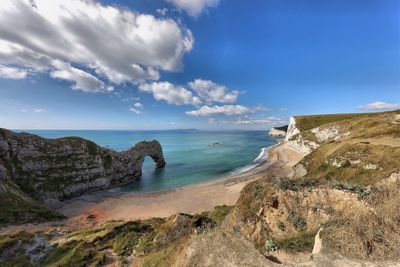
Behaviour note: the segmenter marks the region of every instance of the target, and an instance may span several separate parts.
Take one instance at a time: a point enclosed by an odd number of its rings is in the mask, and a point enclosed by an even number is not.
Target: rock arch
[[[141,176],[144,158],[148,156],[152,158],[156,164],[156,168],[161,168],[165,166],[165,162],[162,147],[157,140],[139,142],[131,149],[121,152],[99,146],[93,142],[79,137],[67,137],[55,139],[48,139],[27,133],[17,133],[0,128],[0,182],[9,181],[34,198],[47,203],[54,200],[62,200],[78,196],[88,192],[106,189],[130,183]]]
[[[124,152],[124,156],[130,159],[129,161],[133,163],[135,170],[135,176],[140,176],[142,173],[142,167],[145,157],[148,156],[153,159],[156,165],[156,168],[162,168],[166,165],[164,157],[162,148],[159,142],[155,140],[151,141],[142,141],[138,143],[132,148]]]

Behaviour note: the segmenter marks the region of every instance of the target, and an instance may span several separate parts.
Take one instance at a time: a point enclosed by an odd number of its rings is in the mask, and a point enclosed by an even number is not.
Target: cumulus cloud
[[[379,101],[368,104],[359,106],[358,109],[367,110],[380,110],[393,109],[400,108],[400,103],[387,103]]]
[[[220,1],[218,0],[166,0],[171,3],[172,3],[180,9],[184,10],[185,11],[191,16],[195,17],[201,14],[204,9],[210,7],[214,7],[218,5]]]
[[[217,105],[213,106],[209,106],[205,105],[195,110],[191,111],[187,111],[186,114],[192,116],[208,116],[229,115],[227,116],[236,115],[241,115],[250,113],[253,111],[249,108],[241,105],[225,105],[219,106]]]
[[[229,91],[225,86],[217,84],[209,80],[196,79],[193,81],[188,83],[189,87],[198,94],[199,97],[203,99],[208,103],[214,102],[227,103],[235,103],[239,94],[239,91]]]
[[[201,100],[195,96],[188,90],[183,87],[174,85],[168,82],[154,82],[150,83],[143,83],[139,85],[138,89],[144,92],[151,93],[157,101],[164,100],[169,104],[180,105],[197,105],[201,104]]]
[[[211,117],[208,121],[209,124],[216,125],[251,125],[255,126],[270,125],[275,125],[287,123],[287,121],[281,118],[270,116],[256,119],[252,118],[238,118],[234,120],[217,120]]]
[[[55,70],[50,73],[50,76],[53,78],[60,79],[73,82],[72,89],[77,90],[81,90],[87,92],[109,92],[113,90],[113,87],[107,85],[102,81],[97,78],[91,74],[79,69],[73,67],[61,61],[55,61],[54,64]]]
[[[22,70],[18,68],[9,67],[2,65],[0,65],[0,78],[7,79],[23,79],[27,77],[28,73],[26,70]]]
[[[134,104],[134,107],[139,108],[143,108],[144,107],[143,104],[142,104],[138,102]]]
[[[129,109],[132,113],[133,112],[137,114],[141,114],[141,111],[135,108],[131,108]]]
[[[134,83],[146,80],[159,80],[159,71],[176,71],[180,69],[182,57],[192,49],[194,41],[191,32],[172,19],[157,18],[151,15],[143,14],[113,6],[104,5],[97,1],[91,0],[2,0],[0,7],[0,63],[8,67],[18,67],[20,71],[45,72],[56,72],[54,76],[66,76],[57,72],[52,64],[54,60],[61,61],[89,74],[85,69],[90,71],[92,76],[97,75],[97,80],[106,79],[112,83],[119,84],[128,82]],[[99,83],[91,79],[95,87],[94,91],[103,91],[98,88]],[[67,76],[87,76],[81,72],[77,74],[74,70],[75,74]],[[80,87],[74,78],[75,88]]]

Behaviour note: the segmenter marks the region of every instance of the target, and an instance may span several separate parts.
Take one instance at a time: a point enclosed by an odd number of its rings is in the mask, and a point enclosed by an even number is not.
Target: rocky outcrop
[[[286,136],[286,132],[288,128],[288,125],[280,127],[275,127],[271,128],[268,134],[273,137],[284,138]]]
[[[286,135],[285,140],[288,141],[292,139],[293,137],[299,133],[300,133],[300,131],[296,126],[296,121],[294,117],[290,117],[290,119]]]
[[[329,140],[338,140],[342,138],[346,137],[350,135],[350,132],[348,132],[342,133],[340,127],[336,126],[331,126],[333,127],[329,127],[321,129],[318,127],[311,129],[311,132],[316,135],[315,136],[317,139],[319,143],[325,142]]]
[[[120,153],[113,150],[101,147],[90,141],[79,137],[70,137],[55,139],[47,139],[27,133],[17,133],[4,129],[0,129],[0,182],[8,182],[16,185],[24,192],[36,199],[48,204],[54,201],[67,199],[88,192],[110,188],[131,182],[141,176],[144,157],[149,156],[155,161],[157,169],[166,166],[161,146],[158,141],[141,142],[128,150]]]
[[[296,124],[296,120],[294,117],[290,117],[290,122],[288,126],[287,131],[285,138],[285,141],[287,141],[289,146],[293,149],[303,154],[304,155],[306,155],[310,153],[319,146],[314,142],[310,140],[305,139],[302,135],[300,130],[297,128]]]

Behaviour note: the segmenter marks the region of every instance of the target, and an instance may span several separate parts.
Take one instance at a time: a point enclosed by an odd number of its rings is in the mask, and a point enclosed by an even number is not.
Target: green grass
[[[112,166],[112,158],[110,154],[106,154],[108,155],[104,156],[103,161],[103,167],[106,169],[110,169]]]
[[[307,167],[307,177],[311,177],[320,183],[324,183],[328,182],[335,183],[339,182],[346,183],[356,186],[356,185],[367,186],[388,177],[393,173],[400,171],[400,147],[394,147],[383,145],[376,145],[363,143],[339,142],[321,145],[321,147],[304,158],[300,163]],[[340,167],[336,167],[329,162],[335,159],[343,160],[344,164]],[[379,167],[376,169],[365,169],[366,164],[373,164]],[[362,161],[358,164],[350,164],[350,161],[356,161],[358,160]]]
[[[287,219],[290,223],[291,222],[295,229],[299,231],[303,231],[305,228],[307,224],[305,220],[294,212],[295,211],[290,211]]]
[[[11,224],[17,224],[30,223],[50,221],[55,220],[59,220],[65,218],[65,217],[42,205],[38,203],[34,200],[24,195],[23,193],[16,190],[10,190],[4,193],[0,193],[0,226]]]
[[[277,241],[276,242],[278,249],[282,249],[292,251],[298,252],[301,251],[312,251],[314,244],[316,232],[311,232],[313,233],[303,233],[292,236],[289,236],[284,238]]]
[[[105,261],[105,249],[111,249],[119,259],[129,256],[134,249],[140,251],[150,250],[151,246],[154,245],[153,238],[155,231],[152,227],[158,225],[154,219],[147,221],[133,221],[125,223],[118,222],[112,223],[108,223],[95,229],[86,230],[74,232],[69,235],[70,241],[60,245],[56,245],[50,252],[44,261],[44,265],[51,266],[96,266]],[[144,244],[140,244],[141,241],[144,242],[144,240],[150,240]]]
[[[106,251],[112,250],[113,260],[120,264],[130,264],[129,256],[134,252],[139,261],[143,261],[141,266],[159,266],[171,259],[176,249],[186,242],[191,234],[198,233],[198,228],[203,227],[214,227],[215,223],[198,226],[198,221],[203,220],[212,222],[216,221],[220,223],[232,207],[224,206],[218,206],[212,211],[199,215],[176,215],[188,217],[180,223],[176,225],[175,216],[166,219],[156,218],[140,221],[131,221],[127,222],[117,221],[112,221],[95,228],[76,231],[62,236],[48,234],[50,235],[38,234],[47,239],[51,239],[54,243],[53,247],[45,251],[46,255],[41,259],[40,266],[97,266],[109,261]],[[0,251],[13,251],[13,259],[9,258],[6,266],[21,266],[10,264],[11,260],[17,261],[22,264],[26,260],[24,257],[26,248],[22,245],[33,241],[34,234],[20,232],[19,234],[0,236]],[[4,265],[6,261],[0,259],[0,266]],[[58,243],[57,238],[59,238],[63,241]],[[30,266],[27,262],[25,266]]]
[[[8,267],[15,266],[32,266],[29,257],[25,253],[25,249],[22,247],[26,245],[32,244],[34,235],[30,233],[22,231],[23,232],[14,233],[10,234],[0,235],[0,256],[4,252],[11,251],[8,256],[3,255],[0,259],[0,266]]]
[[[0,235],[0,251],[3,251],[12,247],[16,245],[20,242],[23,244],[28,244],[32,243],[32,239],[35,235],[24,231],[21,231],[21,232],[3,235]]]
[[[21,266],[28,267],[35,266],[30,262],[30,258],[28,256],[24,255],[20,255],[20,256],[13,257],[12,259],[8,259],[1,262],[0,262],[2,267],[19,267]]]
[[[201,215],[209,218],[215,222],[219,224],[223,223],[222,222],[229,213],[233,208],[233,206],[229,206],[224,205],[220,206],[216,206],[212,211],[203,212]]]
[[[141,266],[146,267],[151,267],[168,266],[166,262],[167,262],[168,258],[174,253],[173,248],[167,248],[159,252],[151,254],[148,256],[146,258],[141,265]]]
[[[91,249],[91,244],[87,243],[83,241],[78,241],[74,240],[63,245],[57,247],[52,250],[44,262],[44,266],[57,266],[61,267],[74,266],[96,266],[104,261],[104,252]]]
[[[243,220],[251,220],[257,217],[257,213],[262,205],[267,202],[273,203],[273,194],[274,190],[272,185],[266,182],[259,181],[255,181],[247,185],[243,188],[241,192],[240,197],[236,205],[236,210],[238,213],[237,215]]]
[[[354,113],[350,114],[327,114],[319,115],[299,116],[295,116],[296,122],[296,126],[301,132],[309,130],[320,126],[324,124],[341,121],[351,119],[362,117],[370,115],[375,113]]]

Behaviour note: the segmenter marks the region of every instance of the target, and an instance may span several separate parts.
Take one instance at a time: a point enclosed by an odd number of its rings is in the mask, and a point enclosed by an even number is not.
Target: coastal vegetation
[[[289,149],[296,149],[298,144],[313,144],[310,153],[297,162],[286,175],[263,176],[244,187],[235,206],[217,206],[213,210],[194,215],[178,214],[165,218],[128,221],[110,221],[91,228],[61,232],[19,232],[0,235],[0,262],[2,266],[98,266],[114,263],[120,266],[197,266],[207,259],[211,265],[223,264],[223,260],[242,266],[268,266],[272,262],[295,264],[310,260],[323,265],[339,255],[353,263],[399,261],[400,217],[400,110],[384,113],[306,116],[296,117],[296,124],[301,128],[296,137],[280,145]],[[58,219],[57,215],[34,199],[19,194],[18,187],[8,187],[7,195],[0,195],[3,206],[14,207],[16,211],[1,209],[2,224],[11,224]],[[15,215],[23,213],[28,218],[22,218]],[[310,259],[313,249],[318,251]],[[28,214],[43,214],[37,217]],[[316,247],[316,240],[322,244]]]
[[[364,117],[369,115],[371,113],[351,113],[349,114],[331,114],[315,115],[299,116],[295,116],[297,127],[299,130],[303,132],[320,126],[326,124],[330,123],[335,122],[352,119],[360,117]]]
[[[2,266],[20,266],[20,264],[47,266],[96,266],[112,262],[116,262],[123,266],[130,263],[134,260],[137,264],[145,266],[167,266],[188,242],[191,235],[200,235],[219,227],[231,208],[227,206],[217,206],[214,210],[197,215],[179,214],[166,218],[156,218],[148,220],[123,222],[124,221],[111,221],[95,228],[75,231],[62,235],[55,233],[35,233],[21,232],[4,235],[0,235],[0,257]]]
[[[325,251],[331,250],[352,258],[367,260],[399,260],[400,250],[395,244],[399,238],[400,228],[398,211],[400,206],[400,110],[391,112],[366,114],[353,114],[318,116],[300,117],[300,122],[296,119],[296,125],[302,125],[303,129],[292,142],[304,142],[304,140],[317,143],[317,148],[307,155],[295,166],[292,175],[265,181],[257,181],[245,187],[231,217],[232,228],[249,238],[264,256],[275,255],[278,250],[312,251],[314,240],[309,238],[315,235],[320,228]]]

